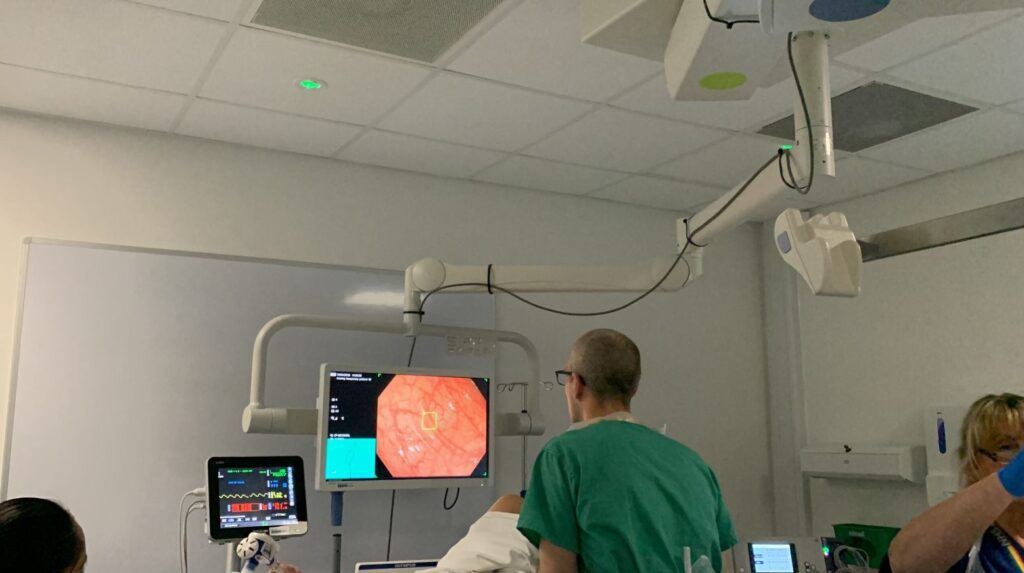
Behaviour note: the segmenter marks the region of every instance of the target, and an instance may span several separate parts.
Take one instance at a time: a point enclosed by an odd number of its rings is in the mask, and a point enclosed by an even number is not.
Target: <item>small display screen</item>
[[[245,538],[251,531],[261,531],[277,526],[296,525],[307,521],[304,480],[301,458],[291,456],[256,458],[211,458],[208,463],[208,497],[210,505],[210,536],[217,540]]]
[[[432,569],[437,567],[437,561],[401,561],[399,562],[359,563],[356,564],[356,573],[372,572],[377,573],[413,573],[427,569]]]
[[[798,564],[795,545],[783,543],[749,543],[748,547],[751,567],[751,573],[798,573]]]
[[[487,479],[489,463],[489,379],[429,374],[340,371],[327,372],[326,421],[326,434],[324,438],[323,479],[329,481],[476,478]]]
[[[297,524],[299,521],[297,511],[294,468],[287,466],[270,466],[266,467],[234,468],[220,468],[217,475],[218,483],[218,497],[220,529],[228,529],[257,526],[262,527]]]

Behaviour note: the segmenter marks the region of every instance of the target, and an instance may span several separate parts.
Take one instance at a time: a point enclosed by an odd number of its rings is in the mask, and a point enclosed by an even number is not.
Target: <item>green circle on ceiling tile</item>
[[[298,86],[303,89],[309,91],[319,90],[325,87],[326,83],[322,81],[309,78],[311,79],[302,79],[297,82]]]
[[[713,90],[729,90],[734,89],[746,83],[747,78],[744,74],[736,72],[721,72],[708,75],[702,78],[699,83],[702,88]]]

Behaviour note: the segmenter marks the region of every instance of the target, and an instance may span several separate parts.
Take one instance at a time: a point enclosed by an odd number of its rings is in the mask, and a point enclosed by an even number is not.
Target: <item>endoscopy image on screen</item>
[[[486,478],[488,469],[489,419],[489,380],[485,378],[373,372],[329,372],[328,413],[323,476],[327,480],[378,480],[444,478]]]
[[[287,467],[230,467],[217,469],[217,502],[219,506],[220,529],[229,529],[279,526],[299,523],[298,509],[296,505],[296,494],[294,468]]]

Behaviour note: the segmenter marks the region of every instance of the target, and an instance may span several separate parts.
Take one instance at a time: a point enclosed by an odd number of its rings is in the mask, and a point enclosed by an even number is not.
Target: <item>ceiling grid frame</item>
[[[505,88],[525,91],[589,105],[588,110],[530,143],[500,153],[495,161],[457,178],[484,182],[479,177],[490,169],[517,158],[533,159],[614,173],[622,177],[583,194],[570,194],[590,197],[634,177],[647,177],[685,185],[710,186],[706,181],[656,173],[662,167],[740,135],[768,138],[754,134],[753,126],[740,128],[714,127],[724,137],[707,142],[656,165],[640,169],[626,169],[601,167],[560,159],[525,154],[527,150],[601,111],[609,109],[670,123],[708,129],[707,125],[676,118],[669,118],[647,111],[628,108],[612,103],[662,74],[647,75],[599,101],[583,99],[534,87],[469,74],[449,68],[461,55],[511,15],[533,0],[505,0],[433,64],[416,63],[430,71],[425,78],[393,105],[373,120],[365,124],[308,115],[298,112],[203,96],[202,91],[231,41],[241,28],[267,30],[245,25],[257,7],[260,0],[240,0],[230,21],[186,9],[173,8],[173,0],[152,4],[139,0],[113,0],[155,11],[175,14],[219,24],[226,27],[195,83],[187,93],[137,85],[66,71],[54,71],[19,64],[17,60],[3,63],[14,68],[110,86],[129,91],[186,97],[169,130],[155,129],[178,134],[184,121],[197,101],[203,100],[267,114],[314,120],[359,129],[359,133],[329,156],[338,159],[344,151],[374,130],[427,141],[493,152],[489,148],[380,128],[384,120],[441,74],[459,75]],[[1001,26],[1019,26],[1024,33],[1024,11],[977,27],[969,33],[935,46],[924,52],[882,68],[869,69],[846,62],[836,61],[834,65],[863,75],[843,91],[874,81],[878,81],[977,107],[978,111],[963,117],[987,114],[996,110],[1024,117],[1024,98],[995,104],[928,86],[894,75],[893,70],[957,47]],[[282,37],[318,43],[343,53],[353,51],[401,61],[407,59],[290,34],[277,34]],[[881,155],[843,154],[839,159],[856,157],[898,168],[922,169],[920,165],[907,165]],[[941,123],[892,141],[910,140],[920,135],[927,135],[947,124]],[[980,163],[996,159],[985,154]],[[532,189],[541,192],[556,192],[549,189]],[[737,172],[737,183],[745,175]],[[102,124],[105,120],[84,119]],[[883,191],[879,189],[863,194],[868,195]],[[609,200],[601,197],[591,197],[596,200]],[[924,169],[930,173],[942,172]]]
[[[472,30],[463,38],[454,45],[431,66],[433,70],[418,86],[378,118],[372,124],[365,126],[364,130],[351,141],[339,148],[333,156],[337,158],[350,146],[356,143],[405,102],[413,96],[435,77],[444,72],[446,68],[458,55],[510,13],[522,5],[525,0],[506,0],[507,4],[501,5],[489,14]]]
[[[243,0],[232,19],[222,37],[201,73],[182,108],[172,124],[169,133],[176,133],[196,98],[212,73],[231,40],[241,25],[241,21],[251,6],[260,0]],[[146,4],[140,4],[159,10],[168,8],[159,7]],[[141,3],[131,2],[137,4]]]

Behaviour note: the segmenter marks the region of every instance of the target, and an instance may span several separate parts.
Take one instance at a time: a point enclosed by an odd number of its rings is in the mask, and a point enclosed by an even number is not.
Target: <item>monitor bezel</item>
[[[754,562],[754,558],[755,546],[788,546],[790,553],[790,557],[792,568],[792,573],[797,573],[800,571],[797,545],[793,541],[785,540],[759,540],[755,541],[748,541],[747,545],[749,562],[750,569],[750,573],[770,573],[758,570]],[[774,573],[787,573],[785,572],[771,572]]]
[[[408,572],[413,572],[436,568],[438,564],[438,560],[428,559],[420,560],[387,561],[377,562],[362,562],[356,563],[355,570],[356,573],[362,573],[372,571],[378,571],[382,573],[392,573],[397,571]]]
[[[466,370],[441,369],[323,363],[320,370],[320,387],[317,401],[318,425],[316,451],[316,473],[315,486],[318,491],[334,492],[338,491],[455,488],[488,487],[493,485],[495,461],[495,409],[494,382],[492,375]],[[487,478],[409,478],[362,480],[328,480],[324,477],[325,459],[325,444],[329,409],[323,406],[328,403],[328,395],[330,390],[329,375],[333,371],[366,372],[385,372],[391,374],[414,374],[485,379],[488,386],[488,426],[487,449],[488,453]]]
[[[207,510],[208,536],[213,542],[231,542],[246,538],[251,532],[276,532],[276,536],[286,536],[303,535],[308,529],[308,513],[303,460],[301,456],[214,456],[207,460],[206,498]],[[293,477],[297,502],[296,512],[298,517],[298,524],[281,526],[260,526],[224,529],[220,527],[219,485],[217,478],[217,470],[221,468],[246,468],[261,466],[280,466],[293,467]]]

